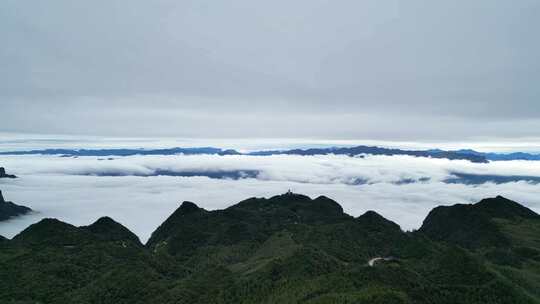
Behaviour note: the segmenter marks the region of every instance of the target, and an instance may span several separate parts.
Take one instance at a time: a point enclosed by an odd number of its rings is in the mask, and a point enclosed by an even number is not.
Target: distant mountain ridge
[[[0,155],[33,155],[37,154],[46,155],[56,155],[76,157],[81,156],[95,156],[99,157],[112,156],[155,155],[174,155],[178,154],[191,155],[203,155],[207,154],[224,155],[242,155],[259,156],[282,155],[324,155],[329,154],[355,156],[367,154],[370,155],[406,155],[418,157],[424,157],[448,159],[453,160],[467,160],[477,163],[485,163],[489,161],[518,160],[540,160],[540,154],[534,154],[519,152],[505,154],[503,153],[487,153],[466,149],[451,151],[447,151],[438,149],[418,150],[409,150],[360,145],[362,146],[347,147],[313,148],[303,149],[265,150],[242,153],[232,149],[225,149],[210,147],[180,148],[181,147],[158,149],[133,149],[129,148],[93,149],[50,149],[15,151],[6,151],[0,152]]]
[[[458,152],[471,155],[475,155],[484,157],[489,160],[497,161],[520,160],[531,160],[536,161],[540,160],[540,154],[534,154],[522,152],[504,153],[482,152],[478,152],[474,150],[468,149],[463,149],[455,151]]]
[[[103,149],[45,149],[37,150],[15,151],[8,151],[0,152],[0,155],[33,155],[37,154],[46,155],[79,156],[121,156],[144,155],[168,155],[183,154],[187,155],[210,154],[226,155],[233,154],[241,154],[234,150],[227,150],[210,147],[204,147],[186,148],[174,147],[176,148],[152,149],[125,149],[121,148]]]
[[[431,150],[406,150],[391,148],[385,148],[373,146],[357,146],[355,147],[344,147],[301,149],[286,150],[282,151],[277,150],[269,151],[262,151],[247,153],[250,155],[258,155],[262,156],[269,155],[322,155],[329,154],[353,156],[366,154],[375,155],[386,155],[390,156],[397,155],[406,155],[420,157],[443,158],[453,160],[457,159],[466,160],[477,163],[485,163],[488,161],[482,156],[453,151]]]

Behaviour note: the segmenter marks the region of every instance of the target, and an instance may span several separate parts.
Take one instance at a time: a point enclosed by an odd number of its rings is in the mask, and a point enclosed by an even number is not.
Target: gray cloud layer
[[[109,135],[246,136],[300,136],[339,138],[431,139],[436,138],[452,139],[475,136],[497,137],[534,136],[540,125],[540,59],[540,40],[536,39],[540,21],[540,2],[532,0],[514,2],[485,0],[477,1],[274,1],[265,3],[250,1],[94,1],[86,3],[69,1],[26,1],[5,0],[0,8],[0,102],[2,109],[0,128],[5,131],[102,134]]]
[[[54,217],[78,225],[87,225],[103,215],[111,216],[131,229],[145,241],[153,230],[169,216],[183,200],[191,200],[208,209],[222,209],[251,196],[270,196],[290,190],[314,196],[325,195],[337,200],[348,214],[357,216],[368,210],[374,210],[395,221],[405,229],[418,228],[429,211],[437,205],[475,202],[483,198],[503,195],[520,202],[540,213],[540,184],[524,182],[486,183],[475,185],[443,183],[445,179],[452,176],[451,172],[502,176],[517,175],[537,175],[540,170],[540,162],[523,161],[493,162],[486,164],[476,164],[465,161],[457,161],[399,156],[369,156],[365,158],[356,158],[343,156],[282,156],[264,157],[199,155],[195,156],[133,156],[100,161],[93,157],[70,158],[47,156],[15,156],[3,157],[0,164],[21,178],[0,180],[0,187],[6,199],[34,208],[38,213],[0,223],[0,235],[11,237],[29,225],[45,217]],[[150,174],[158,168],[179,171],[240,170],[257,170],[261,172],[257,177],[236,180],[212,179],[206,177],[136,176],[92,176],[87,174],[113,173],[134,174]],[[353,181],[359,178],[370,182],[358,185]],[[404,180],[416,180],[420,182],[403,183]]]

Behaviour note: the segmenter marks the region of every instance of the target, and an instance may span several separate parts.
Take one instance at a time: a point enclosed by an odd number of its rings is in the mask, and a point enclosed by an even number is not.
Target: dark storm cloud
[[[465,136],[535,136],[540,124],[540,40],[536,38],[540,22],[540,3],[536,1],[270,1],[90,1],[25,1],[7,0],[0,5],[0,103],[2,110],[0,129],[7,131],[133,135],[365,137],[400,138],[457,138]]]

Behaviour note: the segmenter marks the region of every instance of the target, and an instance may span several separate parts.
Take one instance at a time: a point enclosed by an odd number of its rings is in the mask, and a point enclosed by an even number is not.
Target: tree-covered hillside
[[[345,214],[338,203],[324,196],[313,199],[299,194],[288,193],[270,198],[251,198],[223,210],[207,211],[190,202],[185,202],[154,232],[146,245],[141,244],[137,237],[126,228],[109,218],[102,218],[89,226],[77,227],[52,219],[45,219],[29,227],[11,240],[0,239],[0,303],[337,303],[540,303],[540,220],[538,215],[523,206],[501,197],[485,200],[473,205],[458,205],[433,209],[418,232],[403,232],[398,225],[371,211],[355,218]]]

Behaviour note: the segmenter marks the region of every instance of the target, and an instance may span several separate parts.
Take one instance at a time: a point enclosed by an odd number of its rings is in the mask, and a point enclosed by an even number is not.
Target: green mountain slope
[[[535,213],[514,202],[499,197],[468,206],[460,205],[434,209],[418,232],[404,233],[398,225],[371,211],[355,218],[344,213],[338,203],[323,196],[313,199],[303,195],[289,193],[268,198],[251,198],[223,210],[207,211],[190,202],[184,202],[152,235],[144,247],[133,233],[110,218],[102,218],[89,226],[77,227],[48,218],[29,227],[11,240],[0,241],[0,282],[0,302],[7,303],[538,303],[539,253],[540,221]]]
[[[456,205],[448,207],[437,207],[430,213],[419,231],[434,239],[468,248],[477,258],[486,261],[487,267],[503,281],[508,282],[540,303],[540,216],[531,210],[511,200],[499,196],[495,198],[485,199],[473,205]]]
[[[509,235],[504,234],[494,219],[498,219],[510,221],[520,221],[524,219],[540,220],[540,216],[529,209],[503,197],[499,196],[495,198],[485,199],[475,204],[465,205],[461,204],[450,206],[440,206],[432,210],[426,218],[420,230],[431,238],[457,244],[467,248],[498,247],[507,247],[510,243]]]

